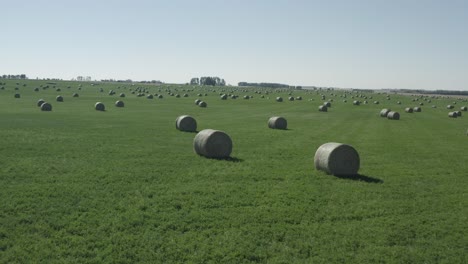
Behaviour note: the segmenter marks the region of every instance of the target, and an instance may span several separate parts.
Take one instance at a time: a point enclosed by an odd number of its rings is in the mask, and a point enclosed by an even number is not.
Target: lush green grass
[[[57,82],[60,93],[51,88],[34,92],[32,88],[47,84],[43,81],[21,81],[19,86],[20,99],[13,98],[16,81],[9,81],[0,92],[0,263],[247,263],[251,262],[272,263],[467,263],[468,238],[468,156],[467,115],[456,119],[448,118],[445,105],[457,101],[456,108],[468,103],[450,98],[432,98],[431,104],[425,101],[411,102],[415,97],[392,95],[388,101],[383,94],[366,94],[373,97],[367,105],[353,106],[351,95],[344,104],[341,91],[308,92],[295,90],[292,96],[303,96],[303,101],[287,102],[287,92],[274,92],[262,98],[251,89],[224,88],[241,96],[237,99],[219,100],[220,89],[196,88],[192,91],[181,91],[192,87],[109,84],[92,85],[85,83],[80,91],[76,82]],[[231,160],[207,159],[196,155],[191,147],[195,134],[175,130],[175,118],[183,113],[196,117],[199,130],[209,128],[223,130],[232,138],[234,146]],[[360,176],[353,178],[339,178],[314,170],[313,159],[316,149],[325,142],[340,142],[354,145],[361,157]],[[267,121],[273,114],[287,118],[289,129],[284,131],[267,129]],[[147,99],[130,93],[137,87],[147,88],[151,93],[163,93],[164,99]],[[401,120],[393,121],[378,117],[382,107],[400,111]],[[322,102],[319,93],[334,101],[327,114],[316,111]],[[41,112],[35,104],[40,97],[53,104],[53,112]],[[422,113],[406,114],[402,109],[415,105],[425,102]],[[205,92],[209,95],[200,97],[209,104],[205,109],[194,105],[197,94]],[[120,92],[126,93],[124,109],[113,107]],[[104,103],[108,111],[98,113],[93,107],[98,100]],[[188,93],[189,97],[174,98],[166,93],[168,88],[175,93]],[[59,94],[65,97],[62,104],[53,99]],[[273,100],[279,95],[286,99],[282,104]],[[244,94],[254,95],[252,100],[241,99]],[[78,92],[80,97],[72,98],[72,92]],[[111,88],[117,95],[107,95]]]

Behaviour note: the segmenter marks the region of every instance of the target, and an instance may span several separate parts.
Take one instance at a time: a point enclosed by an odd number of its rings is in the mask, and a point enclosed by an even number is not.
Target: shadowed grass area
[[[403,108],[415,106],[429,97],[390,95],[391,101],[383,94],[346,93],[342,91],[294,91],[229,87],[218,88],[168,85],[156,86],[141,84],[83,83],[80,90],[77,82],[56,82],[55,86],[44,81],[20,81],[19,90],[15,91],[16,81],[7,81],[0,93],[0,263],[342,263],[466,263],[468,199],[466,199],[468,158],[464,153],[468,147],[466,115],[456,119],[448,119],[446,105],[456,100],[456,108],[468,104],[465,99],[429,98],[438,108],[423,107],[422,113],[405,113]],[[195,117],[198,131],[209,128],[225,131],[233,140],[233,151],[230,158],[222,160],[203,158],[193,151],[194,133],[180,132],[174,126],[175,118],[184,114]],[[361,169],[356,177],[334,177],[314,169],[314,153],[325,142],[338,142],[352,145],[360,153]],[[269,129],[267,123],[271,116],[282,116],[288,121],[288,130]],[[379,116],[381,108],[388,108],[401,113],[401,120],[389,120]],[[326,113],[317,111],[322,95],[334,100]],[[52,112],[42,112],[36,104],[40,97],[53,105]],[[130,92],[138,90],[154,94],[163,94],[164,99],[140,97]],[[304,100],[275,102],[277,95],[287,99],[290,92]],[[240,95],[238,99],[220,100],[221,93]],[[208,108],[197,107],[193,102],[197,97],[207,102]],[[94,104],[99,101],[105,104],[106,112],[95,111]],[[114,107],[115,100],[124,100],[125,108]],[[168,95],[169,91],[190,96],[178,98]],[[367,100],[370,104],[352,105],[353,100]],[[63,95],[64,102],[55,102],[55,96]],[[249,100],[241,99],[245,95],[254,96]],[[15,92],[21,93],[21,98],[14,98]],[[107,94],[112,88],[116,95]],[[123,91],[125,98],[117,97]],[[378,99],[379,105],[371,104]]]

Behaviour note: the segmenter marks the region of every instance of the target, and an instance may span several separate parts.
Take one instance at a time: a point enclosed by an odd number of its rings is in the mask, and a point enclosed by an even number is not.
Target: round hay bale
[[[276,97],[276,101],[279,102],[283,102],[283,98],[281,97]]]
[[[319,106],[319,111],[322,112],[327,112],[328,110],[327,106],[326,105],[323,105]]]
[[[459,117],[457,116],[459,115],[455,112],[449,112],[448,115],[448,117],[455,118]]]
[[[394,111],[390,111],[389,113],[388,111],[387,118],[393,120],[398,120],[400,119],[400,115],[399,113]]]
[[[20,98],[21,97],[19,93],[15,93],[14,96],[14,98]]]
[[[42,103],[40,107],[41,111],[51,111],[52,109],[52,105],[46,102]]]
[[[163,95],[159,94],[161,95],[158,95],[158,99],[163,99]]]
[[[387,117],[388,113],[391,112],[391,109],[382,109],[380,112],[380,116],[383,117]]]
[[[406,109],[405,107],[405,112],[409,113],[413,113],[413,108],[407,107]]]
[[[460,111],[453,111],[457,113],[458,117],[461,117],[462,116],[462,112]]]
[[[153,95],[151,94],[149,94],[145,97],[148,99],[153,99]]]
[[[268,121],[268,127],[272,129],[287,129],[287,121],[286,119],[282,117],[277,116],[275,117],[271,117]]]
[[[401,101],[397,101],[397,104],[401,105]]]
[[[56,97],[56,101],[59,102],[63,102],[64,99],[63,98],[61,95],[59,95]]]
[[[453,109],[455,107],[452,105],[447,105],[447,109]]]
[[[194,101],[196,105],[200,105],[198,104],[202,101],[199,99],[197,99]]]
[[[249,100],[247,99],[250,99],[250,96],[246,95],[242,98]]]
[[[328,174],[340,176],[351,176],[357,174],[360,166],[360,158],[356,150],[352,146],[340,143],[330,142],[332,143],[326,143],[320,146],[317,150],[314,157],[314,164],[316,169],[324,171]]]
[[[331,102],[324,102],[324,104],[322,104],[328,108],[332,107],[331,106]]]
[[[105,111],[105,105],[101,102],[96,102],[95,106],[95,110],[100,111]]]
[[[40,107],[41,107],[42,104],[46,102],[45,101],[44,99],[39,99],[37,102],[37,106]]]
[[[202,101],[198,104],[200,107],[204,107],[203,108],[207,107],[207,103],[203,101]]]
[[[461,109],[459,110],[464,111],[468,111],[468,108],[465,106],[463,106],[459,108]]]
[[[379,101],[374,101],[374,104],[379,104]]]
[[[414,112],[421,112],[422,111],[421,107],[415,107],[413,108]]]
[[[183,115],[176,118],[176,129],[181,130],[179,131],[195,132],[197,128],[197,124],[196,120],[192,117],[188,115]]]
[[[79,94],[78,93],[74,93],[73,92],[72,97],[79,97]]]
[[[125,105],[123,101],[119,100],[115,102],[115,106],[118,107],[124,107],[124,105]]]
[[[33,89],[35,90],[33,91],[38,92],[39,90],[39,88],[37,87]]]
[[[294,101],[295,99],[295,98],[291,96],[289,97],[288,98],[289,101]]]
[[[120,93],[119,96],[119,97],[124,98],[126,95],[124,93]]]
[[[356,100],[354,102],[353,100],[353,105],[360,105],[360,101]]]
[[[227,100],[227,95],[225,94],[223,94],[220,96],[221,100]]]
[[[297,96],[296,99],[297,100],[302,100],[302,97],[301,96]]]
[[[232,141],[230,137],[226,133],[222,131],[210,129],[206,129],[201,131],[195,136],[193,144],[194,150],[197,154],[210,158],[228,158],[232,151]]]

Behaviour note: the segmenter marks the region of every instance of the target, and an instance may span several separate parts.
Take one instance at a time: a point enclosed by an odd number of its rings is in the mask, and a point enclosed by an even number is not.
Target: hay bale
[[[449,112],[448,115],[448,117],[455,118],[459,117],[457,116],[459,115],[455,112]]]
[[[232,141],[230,137],[226,133],[222,131],[210,129],[206,129],[201,131],[195,136],[193,144],[194,150],[197,154],[210,158],[228,158],[232,151]]]
[[[119,100],[115,102],[115,106],[118,107],[124,107],[124,102],[120,100]]]
[[[43,99],[39,99],[37,102],[37,106],[40,107],[41,107],[41,105],[46,101]]]
[[[452,105],[447,105],[447,109],[453,109],[455,107]]]
[[[76,97],[74,98],[79,97],[79,94],[78,93],[74,93],[73,92],[72,97]]]
[[[397,104],[401,105],[401,101],[397,101]]]
[[[295,98],[291,96],[289,97],[288,98],[289,101],[294,101],[295,99]]]
[[[148,99],[153,99],[153,95],[151,94],[149,94],[145,97]]]
[[[387,117],[389,112],[391,112],[391,109],[382,109],[380,112],[380,116],[383,117]]]
[[[457,113],[458,117],[461,117],[462,116],[462,112],[460,111],[453,111]]]
[[[356,150],[352,146],[340,143],[330,142],[332,143],[326,143],[320,146],[317,150],[314,157],[314,164],[316,169],[324,171],[328,174],[340,176],[351,176],[357,174],[360,166],[360,158]]]
[[[199,105],[201,101],[200,99],[197,99],[194,101],[196,105]]]
[[[296,99],[297,100],[302,100],[302,97],[301,96],[297,96]]]
[[[52,109],[52,105],[46,102],[42,103],[40,107],[41,111],[51,111]]]
[[[466,106],[463,106],[459,108],[461,109],[459,110],[463,111],[467,111],[468,109]]]
[[[379,101],[374,101],[374,104],[379,104]]]
[[[406,109],[405,107],[405,112],[409,113],[413,113],[413,108],[407,107]]]
[[[119,96],[119,97],[124,98],[126,95],[124,93],[120,93]]]
[[[400,115],[399,113],[394,111],[390,111],[389,113],[388,111],[387,118],[393,120],[398,120],[400,119]]]
[[[203,101],[202,101],[198,104],[200,107],[204,107],[203,108],[207,107],[207,103]]]
[[[35,90],[33,91],[38,92],[39,90],[39,88],[37,87],[33,89]],[[3,88],[3,87],[2,86],[2,88]]]
[[[322,104],[328,108],[332,107],[331,106],[331,102],[324,102],[324,104]]]
[[[353,105],[360,105],[360,101],[356,100],[354,100],[353,103]]]
[[[322,106],[318,106],[320,107],[318,108],[320,112],[327,112],[328,110],[328,109],[326,105],[320,105]]]
[[[158,99],[163,99],[163,95],[159,94],[161,95],[158,95]]]
[[[287,129],[287,121],[286,119],[282,117],[277,116],[275,117],[271,117],[268,121],[268,127],[274,129]]]
[[[281,97],[276,97],[276,101],[279,102],[283,102],[283,98]]]
[[[197,128],[197,124],[196,120],[192,117],[188,115],[183,115],[176,118],[176,129],[181,130],[179,131],[195,132]]]
[[[227,95],[225,94],[223,94],[220,96],[221,100],[227,100]]]
[[[15,93],[14,96],[14,98],[20,98],[21,97],[19,93]]]
[[[421,107],[415,107],[413,108],[414,112],[421,112],[422,111]]]
[[[64,99],[63,98],[61,95],[59,95],[56,97],[56,101],[59,102],[63,102]]]
[[[105,105],[101,102],[97,102],[95,105],[95,110],[100,111],[105,111]]]

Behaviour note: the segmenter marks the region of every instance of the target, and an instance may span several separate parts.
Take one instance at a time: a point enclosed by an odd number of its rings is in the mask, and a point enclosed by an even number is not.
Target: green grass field
[[[460,118],[448,118],[446,105],[455,103],[456,111],[468,102],[454,98],[437,98],[391,95],[389,101],[384,94],[348,94],[344,104],[343,91],[293,91],[292,96],[303,96],[303,101],[287,101],[287,91],[261,90],[234,87],[214,88],[193,88],[189,86],[163,86],[83,83],[80,91],[77,82],[59,82],[44,89],[45,81],[2,81],[7,83],[0,92],[0,263],[468,263],[468,111]],[[175,130],[175,117],[188,113],[197,120],[199,130],[210,128],[225,131],[233,141],[232,160],[209,159],[196,155],[193,150],[194,134]],[[326,142],[346,143],[355,147],[361,158],[360,175],[352,178],[335,177],[315,170],[313,160],[316,149]],[[288,130],[274,130],[267,127],[267,120],[277,114],[288,120]],[[378,117],[381,108],[390,108],[402,114],[399,121]],[[131,94],[138,86],[154,94],[163,94],[163,99],[148,99]],[[318,106],[322,104],[321,93],[333,101],[328,113],[318,112]],[[40,97],[53,105],[52,112],[42,112],[36,104]],[[403,108],[416,106],[424,102],[421,113],[405,113]],[[239,99],[219,100],[219,93],[239,94]],[[368,96],[369,104],[352,105],[359,95]],[[106,112],[93,110],[97,100],[105,104]],[[208,108],[197,107],[193,101],[198,98],[207,102]],[[168,94],[167,89],[179,94],[188,93],[188,97],[177,98]],[[124,108],[115,107],[114,102],[121,99],[126,103]],[[55,96],[64,96],[64,102],[55,102]],[[275,102],[275,96],[282,96],[285,102]],[[252,99],[244,100],[243,95],[253,95]],[[21,98],[14,98],[14,92],[20,92]],[[78,98],[71,97],[74,92],[80,93]],[[119,93],[126,93],[125,98],[118,98]],[[107,94],[112,88],[116,95]]]

